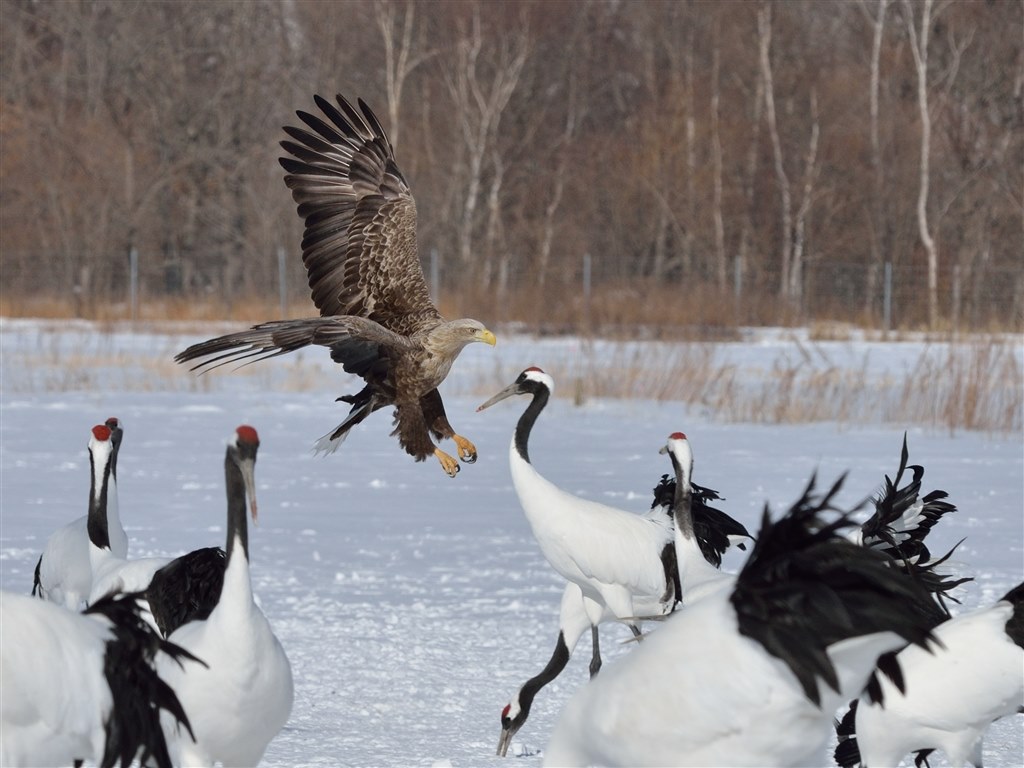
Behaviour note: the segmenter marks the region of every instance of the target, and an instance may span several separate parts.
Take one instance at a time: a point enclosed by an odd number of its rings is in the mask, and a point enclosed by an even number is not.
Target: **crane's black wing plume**
[[[172,764],[160,720],[161,709],[166,711],[192,735],[191,725],[175,693],[157,674],[154,663],[156,653],[164,653],[180,663],[185,660],[202,663],[186,650],[161,638],[142,618],[138,593],[106,596],[92,604],[84,613],[103,616],[110,621],[113,638],[107,644],[104,662],[104,673],[111,691],[112,707],[107,726],[104,754],[100,764],[102,768],[109,768],[117,763],[128,767],[137,757],[145,766],[151,759],[160,768],[171,768]]]
[[[724,500],[718,492],[691,482],[692,495],[691,510],[694,527],[694,533],[702,553],[707,561],[716,567],[720,567],[723,555],[732,543],[730,537],[754,539],[743,525],[726,513],[714,507],[710,506],[709,502]],[[653,490],[653,500],[651,508],[664,507],[671,517],[676,483],[675,478],[665,474]],[[736,546],[740,549],[746,549],[745,543],[736,541]]]
[[[766,506],[755,545],[737,580],[731,599],[736,610],[741,634],[753,638],[790,668],[810,701],[820,702],[816,681],[818,677],[838,693],[838,678],[826,651],[830,645],[846,639],[882,631],[895,632],[910,642],[924,644],[929,637],[930,623],[914,611],[905,610],[908,603],[929,599],[926,591],[914,580],[889,565],[890,560],[885,554],[851,543],[840,533],[855,526],[849,512],[842,512],[832,505],[844,479],[840,478],[824,495],[815,494],[813,477],[801,497],[779,520],[771,521]],[[826,514],[836,515],[830,523],[825,518]]]
[[[226,563],[226,554],[221,547],[208,547],[192,551],[171,561],[154,574],[144,594],[149,603],[151,612],[162,635],[167,638],[179,627],[191,621],[207,619],[217,605],[222,590]]]

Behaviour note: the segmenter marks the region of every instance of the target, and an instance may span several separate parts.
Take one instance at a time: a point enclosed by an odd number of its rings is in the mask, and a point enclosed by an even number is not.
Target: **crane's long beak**
[[[479,412],[509,397],[518,394],[517,384],[513,383],[476,408],[478,413]]]
[[[242,474],[246,492],[246,497],[250,507],[250,513],[253,523],[257,525],[257,519],[258,515],[254,474],[255,461],[251,459],[244,459],[239,462],[239,467]]]
[[[509,748],[513,737],[518,729],[513,728],[503,729],[499,739],[499,743],[496,752],[497,756],[506,757]]]

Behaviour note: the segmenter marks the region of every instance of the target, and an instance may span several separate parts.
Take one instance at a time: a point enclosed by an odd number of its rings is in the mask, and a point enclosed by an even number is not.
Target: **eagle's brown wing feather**
[[[353,316],[342,316],[273,321],[254,326],[249,329],[212,339],[190,346],[175,357],[176,362],[200,361],[191,370],[209,370],[233,362],[249,363],[287,353],[311,345],[328,347],[335,362],[342,364],[346,372],[366,377],[382,365],[386,367],[390,359],[410,352],[411,344],[407,338],[386,329],[373,321]]]
[[[302,249],[313,300],[323,316],[354,315],[374,320],[390,331],[406,336],[442,321],[431,301],[419,259],[416,240],[416,208],[412,194],[395,161],[392,146],[373,112],[360,100],[361,114],[339,94],[337,107],[317,95],[313,98],[328,120],[300,111],[296,114],[310,130],[286,126],[285,131],[293,140],[280,143],[292,157],[279,158],[301,217],[306,221]]]

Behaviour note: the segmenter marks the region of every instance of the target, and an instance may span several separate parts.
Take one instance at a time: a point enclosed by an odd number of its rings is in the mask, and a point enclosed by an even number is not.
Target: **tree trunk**
[[[817,176],[817,155],[820,130],[818,114],[816,90],[812,88],[810,105],[812,118],[812,129],[805,163],[802,196],[795,220],[793,248],[790,273],[789,296],[796,301],[803,302],[803,270],[806,236],[806,222],[809,216],[813,200],[814,187]]]
[[[682,268],[685,280],[693,268],[694,232],[697,225],[697,208],[695,182],[697,173],[696,152],[696,128],[694,84],[694,28],[692,24],[688,35],[685,62],[686,71],[685,78],[686,106],[685,131],[686,141],[686,162],[687,218],[683,241],[683,261]]]
[[[374,8],[376,20],[381,33],[384,46],[386,94],[389,119],[388,134],[393,146],[399,146],[399,133],[401,125],[400,114],[403,87],[406,79],[421,63],[433,54],[429,51],[413,55],[412,33],[414,25],[416,5],[412,3],[406,4],[401,24],[400,40],[395,40],[399,36],[395,26],[395,5],[389,0],[378,0]]]
[[[713,214],[715,241],[715,271],[718,290],[724,294],[726,289],[727,271],[722,204],[723,192],[723,162],[720,129],[720,61],[719,24],[716,16],[713,37],[713,51],[711,81],[711,122],[713,173]]]
[[[785,171],[780,137],[777,125],[770,54],[771,36],[771,5],[763,4],[758,13],[758,26],[760,45],[760,61],[764,86],[766,115],[772,146],[776,177],[781,199],[781,217],[782,239],[779,286],[781,296],[789,301],[794,297],[790,294],[791,282],[790,278],[793,234],[792,229],[792,203],[788,177]]]
[[[871,261],[868,268],[865,294],[865,315],[869,318],[873,316],[881,266],[886,259],[887,244],[884,200],[885,176],[881,161],[881,153],[879,135],[879,92],[881,47],[884,37],[885,17],[890,0],[877,0],[877,14],[873,19],[873,38],[870,68],[869,103],[869,126],[873,183],[873,192],[870,210],[870,228]]]
[[[927,74],[928,60],[928,46],[933,0],[924,0],[919,36],[915,29],[915,18],[913,8],[908,0],[904,0],[903,6],[905,11],[908,33],[917,76],[917,91],[919,112],[921,123],[919,190],[917,202],[917,219],[919,234],[927,259],[928,322],[932,330],[936,329],[938,317],[937,286],[938,253],[936,244],[928,225],[927,208],[929,195],[931,128],[929,109]]]
[[[483,82],[477,66],[484,44],[478,5],[474,9],[471,29],[459,39],[455,64],[446,75],[446,81],[454,103],[454,116],[463,138],[468,157],[462,213],[457,231],[458,252],[461,267],[474,269],[477,276],[489,273],[489,266],[474,259],[473,237],[484,173],[484,160],[496,143],[500,119],[516,86],[527,57],[528,43],[526,30],[506,36],[493,61],[488,62],[492,77],[487,85]]]

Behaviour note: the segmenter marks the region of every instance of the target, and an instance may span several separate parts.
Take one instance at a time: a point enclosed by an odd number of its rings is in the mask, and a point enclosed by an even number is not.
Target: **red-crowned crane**
[[[538,472],[531,462],[528,447],[531,430],[553,391],[553,379],[539,368],[532,367],[523,371],[514,382],[479,407],[479,412],[512,395],[528,394],[531,398],[515,429],[509,452],[512,481],[523,510],[544,556],[559,574],[579,587],[585,597],[611,612],[616,619],[627,624],[636,637],[640,637],[637,603],[656,604],[657,610],[646,615],[662,615],[671,612],[677,598],[671,560],[673,528],[670,518],[662,514],[638,515],[575,496],[557,487]]]
[[[62,605],[73,610],[79,610],[88,604],[91,592],[93,577],[89,551],[88,516],[82,516],[63,526],[50,535],[36,566],[32,594]],[[110,477],[106,508],[106,523],[110,550],[118,558],[127,559],[128,538],[120,520],[116,484],[118,454],[123,435],[123,422],[112,416],[105,423],[111,434],[112,453]]]
[[[583,633],[590,628],[593,652],[589,668],[592,678],[601,667],[598,624],[615,620],[614,615],[608,608],[586,597],[576,583],[570,581],[563,592],[559,615],[559,631],[554,651],[545,668],[521,686],[500,713],[501,731],[497,752],[500,757],[506,755],[514,737],[528,719],[536,694],[562,672]],[[679,543],[675,544],[677,556],[672,558],[671,567],[676,593],[684,603],[692,599],[687,589],[680,590],[680,571],[691,573],[701,568],[700,564],[687,563],[687,559],[697,559],[715,573],[721,574],[718,570],[724,553],[734,541],[742,550],[746,546],[739,540],[751,538],[744,526],[725,513],[710,506],[709,502],[722,498],[716,491],[688,483],[693,504],[688,531],[696,549],[679,557]],[[675,490],[678,485],[676,479],[664,475],[654,490],[654,497],[649,514],[672,519]],[[659,613],[663,608],[659,601],[634,601],[634,607],[640,617]],[[699,588],[690,577],[691,586],[699,595]]]
[[[208,668],[184,668],[173,664],[160,664],[160,673],[174,689],[191,718],[195,735],[194,740],[165,716],[169,745],[176,764],[197,765],[255,766],[289,717],[293,699],[293,682],[290,662],[261,609],[254,602],[250,577],[247,511],[256,519],[254,468],[259,441],[255,428],[239,426],[227,448],[224,462],[227,500],[227,524],[226,565],[218,600],[207,618],[186,623],[171,634],[168,639],[207,662]]]

